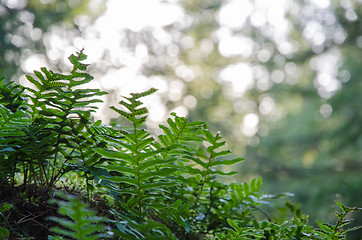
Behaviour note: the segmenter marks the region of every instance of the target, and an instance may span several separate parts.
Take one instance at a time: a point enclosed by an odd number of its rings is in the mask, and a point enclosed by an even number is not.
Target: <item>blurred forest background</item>
[[[246,159],[240,166],[240,173],[235,181],[245,181],[256,176],[262,176],[265,191],[270,193],[291,192],[296,195],[291,201],[302,203],[302,211],[309,215],[312,223],[317,219],[334,222],[335,199],[347,205],[361,207],[362,201],[362,46],[362,0],[282,0],[278,1],[258,0],[170,0],[166,1],[148,0],[123,1],[118,0],[0,0],[0,75],[17,82],[23,82],[24,75],[45,66],[61,72],[69,68],[66,57],[84,48],[91,64],[91,74],[99,80],[90,87],[106,89],[112,93],[104,99],[108,106],[119,100],[119,95],[154,87],[159,89],[158,94],[149,99],[150,117],[149,127],[154,129],[174,111],[191,119],[207,121],[212,130],[220,130],[235,154]],[[111,116],[104,107],[95,117],[109,123]],[[356,232],[356,239],[362,234]],[[362,216],[358,220],[362,225]]]

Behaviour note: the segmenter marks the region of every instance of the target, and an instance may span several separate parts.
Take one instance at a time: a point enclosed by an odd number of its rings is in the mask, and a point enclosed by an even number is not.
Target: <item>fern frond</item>
[[[138,100],[139,98],[147,96],[157,91],[157,90],[153,88],[149,90],[141,93],[133,93],[131,94],[132,98],[126,97],[123,98],[128,101],[129,102],[127,102],[123,100],[118,103],[123,106],[127,111],[119,109],[113,106],[110,108],[125,118],[134,125],[135,128],[139,128],[146,120],[146,116],[143,116],[148,113],[148,110],[144,107],[140,108],[138,107],[142,105],[142,102]]]
[[[0,78],[0,83],[0,173],[1,181],[11,181],[14,185],[14,177],[17,170],[18,159],[21,157],[18,151],[24,143],[22,139],[25,135],[23,129],[27,127],[31,124],[27,110],[26,95],[23,93],[25,88],[12,82],[4,84],[4,78]]]
[[[72,55],[70,59],[73,64],[73,69],[70,75],[59,74],[42,67],[39,71],[34,71],[34,76],[25,76],[34,86],[33,88],[25,88],[12,83],[3,84],[4,78],[0,79],[0,101],[6,105],[0,105],[0,169],[6,178],[14,174],[19,168],[23,169],[24,183],[36,183],[48,188],[55,183],[60,176],[71,169],[83,170],[87,176],[88,168],[101,161],[101,156],[93,152],[91,148],[105,146],[105,141],[91,133],[90,128],[92,124],[90,120],[90,113],[96,109],[92,104],[103,101],[95,98],[107,94],[97,89],[73,89],[74,86],[80,86],[94,78],[85,72],[87,65],[79,62],[86,59],[86,55],[81,51],[76,56]],[[23,94],[25,89],[29,91],[30,95]],[[27,97],[31,100],[29,104],[25,101]]]
[[[228,150],[219,150],[219,148],[224,147],[226,143],[222,139],[220,133],[213,135],[209,130],[205,128],[202,133],[203,133],[203,138],[205,142],[207,147],[202,147],[198,150],[194,156],[187,156],[188,159],[195,163],[194,165],[189,165],[188,170],[189,173],[194,175],[197,174],[201,175],[201,179],[199,183],[199,188],[194,205],[196,207],[203,193],[203,189],[206,188],[211,191],[212,187],[213,179],[218,176],[235,175],[236,173],[235,171],[225,172],[216,168],[221,166],[234,164],[243,161],[243,158],[227,159],[220,159],[232,153]],[[211,192],[207,193],[211,196]]]
[[[227,144],[222,140],[220,133],[217,133],[214,137],[208,129],[203,130],[205,140],[210,146],[206,147],[206,151],[201,149],[198,151],[197,156],[207,165],[203,164],[204,172],[209,173],[211,169],[217,176],[218,174],[225,175],[233,175],[237,173],[234,171],[227,173],[220,171],[214,170],[214,167],[226,165],[230,165],[241,162],[245,159],[241,158],[227,159],[221,159],[221,157],[227,156],[231,154],[231,150],[219,150],[219,148],[223,147]],[[200,161],[197,162],[200,164]],[[204,174],[205,176],[208,174]]]
[[[336,214],[338,218],[337,223],[334,225],[320,221],[317,221],[318,225],[319,225],[320,229],[315,230],[316,234],[321,236],[325,239],[345,239],[347,233],[361,228],[362,226],[348,227],[347,225],[351,223],[353,221],[350,219],[345,219],[348,213],[353,212],[362,211],[362,208],[353,207],[349,207],[343,204],[336,200],[336,204],[341,208],[342,212],[337,212]]]
[[[105,233],[106,227],[101,224],[108,220],[106,218],[100,217],[95,216],[95,211],[88,208],[83,202],[71,195],[57,192],[57,196],[65,200],[52,201],[53,203],[57,203],[59,206],[58,212],[63,216],[67,216],[70,220],[63,218],[55,217],[51,217],[48,219],[58,223],[62,227],[54,227],[50,230],[62,236],[65,236],[75,240],[93,240],[102,239],[110,237],[109,235]],[[52,238],[55,239],[64,239],[58,236]]]
[[[109,166],[96,166],[106,170],[110,173],[99,178],[106,180],[112,184],[107,184],[106,188],[120,194],[130,194],[130,199],[133,204],[133,208],[137,207],[138,219],[142,220],[146,213],[148,208],[155,208],[153,204],[158,195],[161,196],[162,190],[176,183],[167,181],[166,178],[173,174],[177,169],[173,163],[177,159],[161,157],[168,151],[174,149],[177,145],[171,145],[163,147],[156,143],[156,140],[145,130],[139,127],[146,121],[148,110],[144,107],[142,107],[142,103],[139,98],[147,96],[155,92],[155,88],[142,93],[135,93],[119,102],[123,109],[112,107],[111,108],[131,123],[133,130],[126,132],[122,132],[124,138],[112,142],[112,146],[116,149],[110,149],[96,148],[95,151],[109,161]]]
[[[23,130],[31,124],[30,119],[26,117],[27,115],[25,111],[20,108],[17,109],[14,113],[10,110],[4,106],[0,104],[0,170],[1,174],[0,175],[2,179],[7,181],[11,179],[11,182],[14,183],[14,176],[17,169],[16,167],[21,156],[19,149],[26,144],[22,138],[26,135]]]
[[[84,72],[88,65],[80,62],[86,59],[86,56],[82,50],[75,55],[71,55],[69,59],[73,65],[70,75],[59,74],[45,68],[41,68],[41,71],[34,71],[35,77],[27,75],[26,77],[36,88],[26,88],[30,93],[29,97],[31,100],[30,106],[31,110],[31,119],[34,124],[39,117],[48,123],[46,127],[48,131],[56,133],[56,141],[53,145],[54,154],[48,156],[44,161],[48,163],[47,170],[47,182],[43,183],[49,186],[53,185],[63,174],[71,169],[82,169],[93,165],[100,160],[100,155],[94,154],[91,149],[100,145],[99,139],[89,133],[89,129],[92,124],[90,120],[90,114],[98,108],[92,104],[102,102],[98,97],[107,93],[96,89],[83,89],[78,87],[94,79],[90,74]],[[77,86],[77,90],[73,88]]]
[[[174,119],[170,118],[167,121],[169,127],[162,125],[158,125],[163,131],[165,135],[159,135],[158,137],[163,147],[171,146],[175,144],[179,145],[178,151],[173,153],[177,154],[183,153],[191,155],[196,150],[199,143],[202,142],[201,131],[205,127],[205,123],[200,121],[192,122],[188,122],[186,118],[182,117],[178,117],[175,113],[171,113]],[[171,152],[166,152],[165,158],[168,154],[172,154]]]

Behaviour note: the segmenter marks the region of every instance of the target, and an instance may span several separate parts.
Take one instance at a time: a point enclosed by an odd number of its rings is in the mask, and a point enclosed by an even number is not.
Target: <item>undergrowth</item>
[[[34,87],[25,87],[12,83],[5,84],[4,78],[0,80],[0,181],[2,189],[7,189],[8,195],[0,201],[0,239],[32,239],[28,232],[19,230],[20,214],[16,215],[24,204],[33,205],[56,204],[59,208],[58,213],[48,212],[41,225],[51,231],[40,239],[218,239],[344,239],[347,232],[360,227],[349,227],[348,213],[362,210],[345,206],[337,201],[343,212],[337,214],[336,225],[318,222],[320,228],[316,229],[309,224],[308,217],[288,202],[285,207],[290,209],[290,216],[283,219],[273,219],[266,210],[273,206],[273,199],[284,195],[272,195],[261,192],[262,179],[257,177],[250,182],[225,184],[220,177],[236,175],[235,171],[227,172],[228,167],[241,162],[243,158],[233,158],[220,133],[212,134],[204,121],[190,122],[185,118],[172,113],[166,125],[159,125],[162,134],[154,136],[144,127],[148,112],[140,99],[158,91],[153,89],[140,93],[134,93],[122,98],[118,105],[110,108],[129,123],[127,127],[102,125],[101,121],[94,121],[90,114],[98,108],[92,104],[102,102],[98,97],[108,93],[95,89],[86,89],[81,87],[94,78],[86,72],[87,64],[81,63],[87,56],[81,51],[68,58],[74,67],[69,75],[59,74],[45,68],[25,77]],[[101,200],[106,206],[102,213],[90,209],[89,205]],[[69,186],[60,183],[70,183],[85,191],[70,196]],[[28,223],[37,218],[29,218]]]

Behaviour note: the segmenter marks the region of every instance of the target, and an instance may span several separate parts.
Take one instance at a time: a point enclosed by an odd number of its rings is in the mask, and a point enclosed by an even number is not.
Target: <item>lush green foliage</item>
[[[96,239],[105,238],[105,221],[109,226],[108,236],[117,239],[317,239],[343,238],[348,229],[342,228],[351,221],[345,219],[348,212],[362,210],[357,208],[350,208],[338,203],[344,213],[337,213],[338,221],[334,226],[320,222],[320,230],[310,227],[307,216],[301,214],[300,210],[287,203],[287,207],[291,210],[290,217],[279,220],[271,218],[264,208],[268,206],[273,208],[272,199],[283,195],[272,195],[261,192],[262,178],[257,178],[248,183],[235,183],[227,184],[220,181],[220,177],[235,175],[235,171],[227,172],[229,166],[241,162],[243,158],[233,158],[220,134],[212,134],[204,122],[188,122],[186,118],[179,117],[174,113],[167,121],[167,125],[160,125],[161,135],[155,136],[142,126],[146,121],[148,111],[139,99],[154,93],[155,89],[125,97],[119,102],[120,107],[110,107],[128,122],[128,126],[102,126],[100,121],[94,122],[89,114],[97,108],[91,105],[102,101],[96,98],[107,93],[95,89],[83,89],[78,87],[91,81],[93,77],[85,72],[87,65],[80,62],[87,58],[83,51],[68,58],[74,67],[69,75],[58,74],[42,67],[41,72],[33,71],[36,77],[26,76],[35,88],[27,88],[14,84],[1,85],[0,126],[0,161],[1,183],[14,186],[21,185],[25,187],[25,192],[34,186],[41,191],[40,199],[48,198],[61,178],[65,179],[77,174],[84,181],[88,200],[92,200],[90,193],[112,198],[108,219],[98,217],[79,200],[71,196],[59,194],[67,201],[56,200],[59,206],[59,213],[67,217],[52,217],[60,226],[52,229],[57,235],[52,239],[60,239],[65,236],[75,239]],[[6,235],[6,224],[1,224],[1,231]],[[28,199],[31,203],[36,204],[35,199]],[[82,184],[81,180],[72,184]]]
[[[89,40],[89,33],[95,33],[91,43],[113,40],[117,44],[98,44],[97,55],[103,55],[101,63],[94,71],[101,75],[107,75],[109,69],[119,68],[119,63],[129,66],[128,56],[110,56],[109,52],[126,52],[132,54],[147,46],[147,57],[142,60],[142,74],[153,77],[166,76],[165,84],[171,85],[175,82],[187,89],[176,102],[167,91],[162,93],[162,102],[170,109],[182,105],[189,108],[188,119],[207,119],[209,128],[221,130],[233,152],[250,160],[238,169],[242,179],[261,174],[264,181],[263,188],[269,192],[280,191],[293,191],[296,201],[300,201],[314,224],[316,218],[322,218],[331,223],[335,217],[330,208],[336,198],[350,205],[359,205],[362,194],[360,184],[362,180],[360,157],[362,153],[361,127],[362,115],[359,110],[362,99],[361,63],[361,1],[355,0],[331,1],[308,1],[292,0],[280,7],[270,1],[243,1],[246,11],[232,19],[246,18],[225,23],[220,16],[231,9],[236,11],[244,8],[232,7],[237,1],[205,0],[201,1],[191,0],[169,1],[165,4],[172,3],[184,13],[183,19],[160,29],[149,26],[141,30],[133,31],[121,24],[112,25],[114,38],[101,33],[104,28],[99,28],[99,24],[89,24],[98,19],[89,19],[87,11],[100,11],[93,5],[104,1],[29,0],[25,1],[2,1],[0,15],[0,75],[16,81],[20,78],[19,72],[29,71],[27,61],[40,62],[44,59],[55,68],[64,69],[63,54],[69,50],[68,44],[84,44],[80,39]],[[220,81],[219,74],[221,69],[234,69],[238,66],[249,66],[252,77],[247,91],[243,92],[244,88],[229,81]],[[248,113],[258,114],[259,118],[258,132],[250,138],[244,137],[240,127]],[[184,105],[190,96],[197,98],[197,105]],[[160,31],[168,36],[169,41],[160,41]],[[69,40],[60,43],[49,40],[57,37]],[[243,42],[234,48],[224,48],[235,42]],[[355,238],[359,239],[362,231],[355,231]],[[32,53],[43,55],[35,61]],[[134,26],[132,18],[124,24]],[[237,95],[229,93],[240,89]],[[137,11],[129,16],[136,17]]]

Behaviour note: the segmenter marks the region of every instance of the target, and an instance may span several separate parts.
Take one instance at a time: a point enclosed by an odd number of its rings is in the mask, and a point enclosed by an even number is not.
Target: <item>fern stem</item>
[[[197,195],[194,205],[194,208],[196,208],[202,193],[202,191],[206,183],[207,179],[207,173],[210,167],[211,160],[213,157],[212,153],[211,153],[208,159],[208,162],[204,177],[200,188]],[[213,147],[212,152],[215,148],[215,147],[213,144]]]
[[[142,220],[142,209],[141,188],[141,184],[140,179],[141,175],[140,170],[140,165],[139,160],[140,162],[139,156],[139,152],[138,148],[139,146],[137,136],[137,130],[135,121],[133,121],[134,134],[135,138],[136,153],[137,161],[137,173],[138,195],[138,200],[139,218],[140,223]]]
[[[340,225],[344,218],[349,212],[350,211],[347,211],[342,214],[344,215],[339,216],[338,219],[337,223],[334,227],[333,235],[332,236],[332,240],[336,239],[335,238],[336,236],[338,240],[338,236],[335,235],[338,233],[340,226]]]
[[[35,100],[32,110],[32,115],[31,118],[33,124],[34,122],[35,115],[37,104],[39,99],[38,96],[34,96],[36,97]]]
[[[66,109],[65,113],[62,118],[62,122],[58,125],[60,126],[58,130],[56,131],[58,132],[57,141],[55,145],[55,148],[58,148],[60,144],[61,136],[61,131],[64,127],[65,126],[65,122],[68,118],[67,117],[69,114],[72,107],[75,103],[75,99],[73,98],[71,103],[67,110]],[[59,151],[56,151],[54,155],[53,163],[52,174],[50,179],[51,183],[47,186],[50,188],[56,181],[59,175],[59,170],[56,174],[56,165]],[[71,91],[72,90],[70,86],[68,84],[68,88],[67,91]]]

